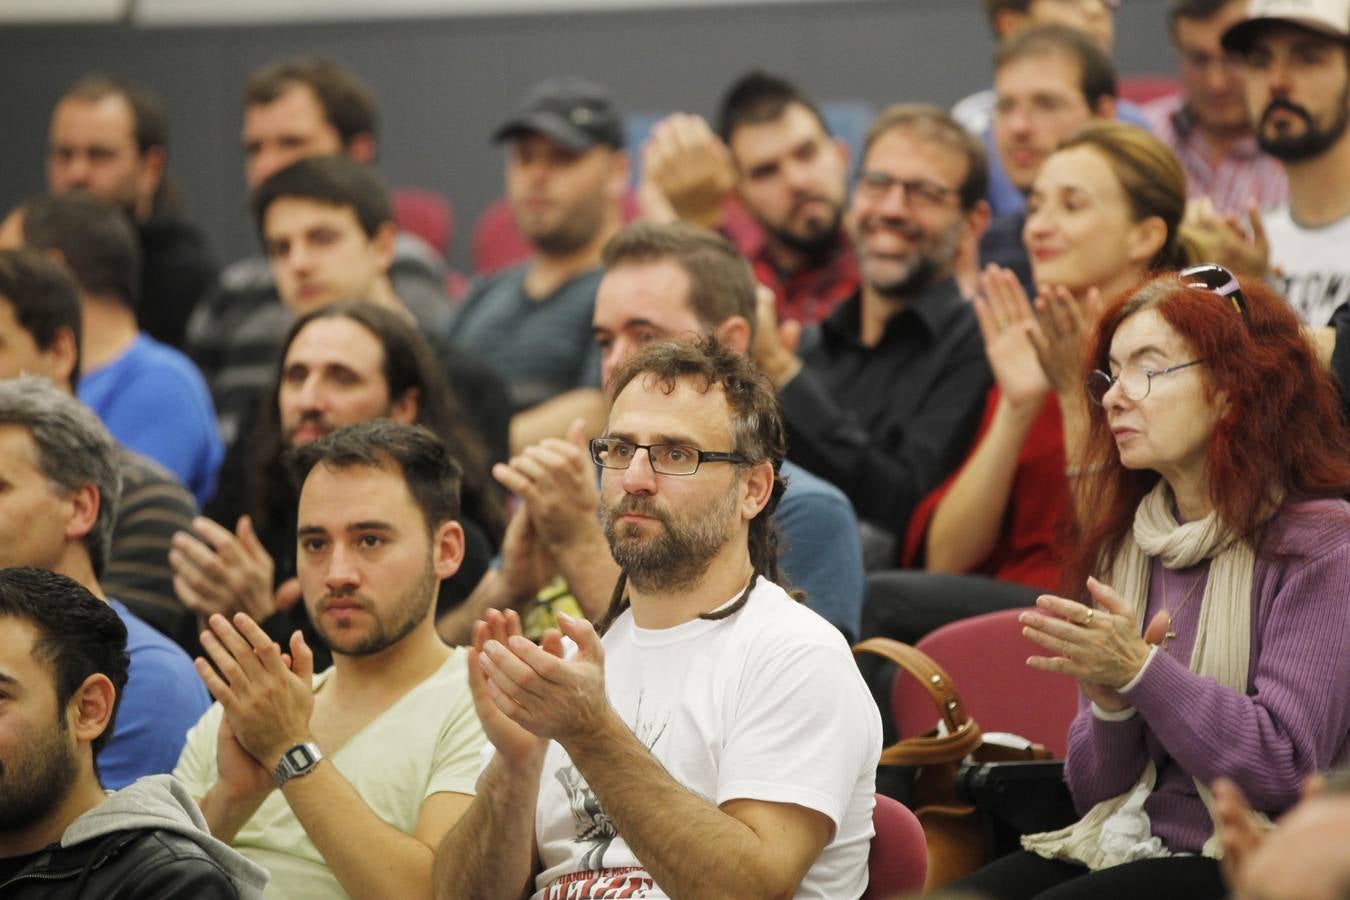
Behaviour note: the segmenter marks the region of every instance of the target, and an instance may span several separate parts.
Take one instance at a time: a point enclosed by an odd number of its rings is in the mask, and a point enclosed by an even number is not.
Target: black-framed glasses
[[[1213,264],[1201,264],[1179,271],[1178,276],[1185,286],[1208,290],[1229,301],[1238,313],[1245,315],[1246,309],[1246,302],[1237,279],[1231,271],[1221,265]]]
[[[864,170],[858,176],[858,189],[869,198],[876,200],[886,197],[895,186],[900,186],[907,203],[928,208],[936,208],[945,205],[949,199],[959,193],[958,189],[949,187],[927,179],[900,179],[880,170]]]
[[[1173,373],[1202,363],[1205,360],[1196,360],[1159,370],[1136,364],[1130,364],[1123,367],[1118,375],[1113,377],[1109,373],[1094,369],[1088,376],[1085,383],[1089,399],[1100,406],[1104,406],[1104,397],[1113,385],[1119,384],[1121,390],[1125,397],[1133,402],[1140,402],[1150,394],[1152,378]]]
[[[728,462],[739,465],[748,465],[750,461],[738,453],[726,452],[704,451],[688,445],[665,443],[644,445],[618,438],[603,437],[590,440],[590,450],[593,463],[604,468],[620,470],[629,468],[639,450],[646,450],[653,471],[664,475],[685,476],[694,474],[701,464],[709,462]]]

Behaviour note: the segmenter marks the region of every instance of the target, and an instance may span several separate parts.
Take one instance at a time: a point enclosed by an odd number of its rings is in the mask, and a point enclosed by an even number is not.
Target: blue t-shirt
[[[77,392],[79,399],[96,413],[119,443],[160,463],[192,492],[200,506],[214,495],[217,473],[225,451],[216,427],[216,418],[209,392],[200,372],[184,354],[141,333],[122,356],[103,367],[81,375]]]
[[[775,513],[775,521],[780,533],[780,560],[788,585],[806,592],[806,605],[841,630],[851,644],[859,636],[865,587],[862,553],[858,522],[850,501],[840,489],[786,460],[780,470],[788,482],[788,487]]]
[[[133,614],[120,602],[109,598],[109,603],[121,618],[128,631],[129,676],[118,711],[112,739],[98,755],[97,764],[103,787],[117,791],[146,775],[172,772],[185,742],[186,734],[211,705],[211,698],[188,656],[181,648]]]

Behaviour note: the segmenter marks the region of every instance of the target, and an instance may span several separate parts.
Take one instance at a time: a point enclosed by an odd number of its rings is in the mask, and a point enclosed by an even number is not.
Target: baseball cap
[[[548,79],[536,85],[525,95],[513,116],[496,130],[491,138],[495,142],[501,142],[523,132],[540,133],[573,151],[582,151],[599,143],[620,149],[625,143],[623,123],[610,92],[603,86],[583,78],[572,76],[562,76]]]
[[[1253,35],[1266,24],[1285,23],[1296,25],[1332,37],[1344,40],[1350,37],[1350,0],[1251,0],[1248,6],[1246,18],[1229,28],[1221,38],[1225,50],[1241,52],[1247,48]]]

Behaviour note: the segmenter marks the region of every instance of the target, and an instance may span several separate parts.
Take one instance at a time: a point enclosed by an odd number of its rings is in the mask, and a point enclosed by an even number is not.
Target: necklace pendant
[[[1167,651],[1169,641],[1177,637],[1177,633],[1173,631],[1169,631],[1164,634],[1161,644],[1161,648],[1163,651]]]

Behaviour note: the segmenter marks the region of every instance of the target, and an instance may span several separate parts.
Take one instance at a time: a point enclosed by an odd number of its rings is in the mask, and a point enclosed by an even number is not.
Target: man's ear
[[[766,461],[747,469],[745,481],[745,493],[741,505],[741,511],[744,518],[748,520],[760,514],[770,499],[775,479],[775,474],[771,463]]]
[[[48,366],[47,377],[64,390],[73,392],[73,383],[77,374],[79,359],[79,349],[72,329],[64,326],[57,329],[48,348],[42,352]]]
[[[101,506],[101,497],[98,489],[93,483],[80,485],[67,497],[71,505],[70,513],[66,525],[65,536],[68,541],[83,541],[96,524]]]
[[[715,332],[719,341],[729,349],[740,355],[748,354],[751,344],[751,325],[743,316],[732,316],[716,327]]]
[[[371,239],[373,248],[382,272],[387,274],[395,259],[395,243],[398,230],[397,224],[391,220],[380,225]]]
[[[103,673],[94,673],[87,677],[71,696],[67,706],[66,713],[71,732],[81,744],[93,743],[109,726],[116,706],[116,690],[111,680]]]
[[[164,177],[167,164],[167,152],[165,147],[158,146],[146,149],[140,156],[139,169],[136,176],[136,214],[139,219],[148,218],[153,209],[154,197]]]
[[[463,529],[459,522],[451,520],[443,523],[434,531],[432,544],[433,567],[439,579],[443,580],[452,576],[460,569],[465,553],[465,537]]]
[[[967,240],[973,241],[977,245],[988,228],[992,220],[992,211],[989,203],[984,199],[979,199],[969,211],[963,214],[963,229]]]
[[[401,424],[409,425],[416,424],[416,420],[420,406],[420,390],[415,387],[409,387],[392,405],[389,418]]]
[[[345,155],[357,162],[368,164],[373,164],[377,158],[377,143],[374,135],[368,132],[361,132],[351,137],[345,144],[344,151]]]

